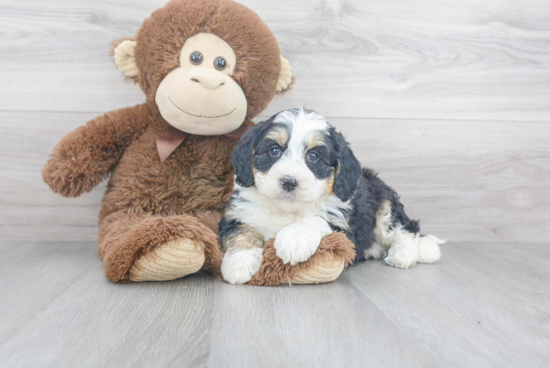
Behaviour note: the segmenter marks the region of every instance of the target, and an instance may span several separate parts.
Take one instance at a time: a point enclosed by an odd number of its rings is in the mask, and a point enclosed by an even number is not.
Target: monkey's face
[[[223,40],[217,36],[209,33],[201,33],[187,39],[181,50],[180,57],[180,66],[166,75],[158,87],[155,100],[162,116],[166,121],[179,130],[196,135],[222,135],[236,130],[244,121],[247,111],[247,99],[242,89],[231,76],[235,68],[237,60],[234,50]]]
[[[282,56],[276,39],[265,23],[249,8],[233,0],[171,0],[162,8],[154,12],[143,24],[134,39],[118,40],[114,49],[114,61],[126,78],[139,84],[146,95],[148,106],[156,118],[159,111],[163,119],[176,128],[185,132],[198,135],[224,135],[242,126],[253,126],[252,119],[265,109],[276,93],[284,93],[289,90],[293,79],[289,62]]]

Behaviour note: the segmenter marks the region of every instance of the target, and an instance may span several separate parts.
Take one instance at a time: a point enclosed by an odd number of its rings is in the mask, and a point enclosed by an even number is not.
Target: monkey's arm
[[[145,105],[138,105],[109,112],[90,121],[85,125],[66,135],[54,148],[51,158],[42,170],[43,179],[53,191],[67,197],[77,197],[86,192],[90,191],[104,179],[120,159],[125,149],[137,138],[143,133],[149,122],[149,113]]]

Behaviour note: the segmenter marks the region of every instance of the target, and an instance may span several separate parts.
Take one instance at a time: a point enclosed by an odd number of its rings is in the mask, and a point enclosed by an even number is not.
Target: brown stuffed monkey
[[[292,79],[290,64],[281,54],[274,35],[255,13],[246,7],[230,0],[172,0],[143,23],[135,39],[119,41],[114,50],[115,63],[125,76],[139,84],[147,97],[144,104],[113,111],[98,117],[65,136],[56,146],[43,172],[43,178],[53,191],[67,197],[76,197],[92,189],[111,174],[99,217],[98,251],[105,266],[105,274],[113,282],[172,280],[203,270],[220,277],[220,267],[223,256],[217,234],[223,203],[232,192],[233,176],[230,154],[243,131],[254,123],[250,120],[264,110],[276,92],[283,93],[289,89]],[[332,233],[324,238],[316,254],[306,262],[293,267],[284,264],[276,257],[271,240],[267,241],[262,266],[250,284],[271,285],[288,282],[303,283],[317,283],[335,280],[354,256],[353,245],[342,233]]]

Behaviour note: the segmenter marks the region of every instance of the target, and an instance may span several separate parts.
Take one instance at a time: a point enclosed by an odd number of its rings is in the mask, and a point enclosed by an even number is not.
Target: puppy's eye
[[[214,67],[218,70],[222,70],[226,68],[226,60],[222,57],[217,57],[214,61]]]
[[[279,157],[281,154],[281,149],[278,147],[272,147],[270,151],[270,155],[274,157]]]
[[[202,63],[203,61],[203,56],[200,52],[196,51],[190,54],[190,62],[195,65],[198,65]]]
[[[309,152],[308,156],[308,160],[312,162],[316,162],[319,158],[318,154],[316,152],[312,151],[310,152]]]

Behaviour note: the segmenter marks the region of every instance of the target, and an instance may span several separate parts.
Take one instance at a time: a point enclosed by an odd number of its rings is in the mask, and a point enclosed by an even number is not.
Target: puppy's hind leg
[[[421,236],[417,233],[415,234],[407,231],[399,225],[391,232],[391,238],[388,253],[385,260],[388,265],[401,268],[408,268],[417,263],[433,263],[437,261],[441,258],[441,253],[439,245],[444,244],[447,240],[442,240],[433,235],[429,235]]]
[[[423,263],[433,263],[437,261],[441,258],[441,252],[439,246],[447,242],[444,240],[440,239],[433,235],[424,235],[419,238],[418,241],[419,255],[418,262]]]
[[[374,231],[375,241],[366,253],[367,257],[375,258],[383,254],[382,250],[387,250],[385,261],[388,265],[399,268],[408,268],[416,264],[420,257],[419,248],[419,235],[413,231],[418,228],[417,223],[412,223],[405,214],[401,206],[397,206],[397,217],[393,214],[391,201],[385,201],[379,209],[376,216],[376,225]],[[401,221],[409,224],[408,228],[404,227]]]
[[[408,268],[415,265],[419,259],[419,235],[410,232],[405,229],[398,223],[395,228],[390,231],[389,236],[385,239],[385,243],[389,247],[385,261],[388,265],[399,268]]]
[[[388,265],[401,268],[408,268],[414,265],[418,262],[423,263],[433,263],[439,260],[441,256],[440,245],[446,242],[432,235],[420,236],[420,228],[417,221],[410,220],[405,212],[397,194],[394,191],[388,200],[383,203],[378,212],[376,218],[376,227],[374,231],[376,238],[376,243],[381,243],[387,251],[387,255],[384,259]]]
[[[382,259],[386,257],[388,247],[386,246],[385,241],[389,236],[389,232],[393,221],[391,210],[391,205],[390,201],[385,201],[378,210],[376,216],[376,222],[373,230],[374,238],[374,242],[365,251],[365,259]]]

